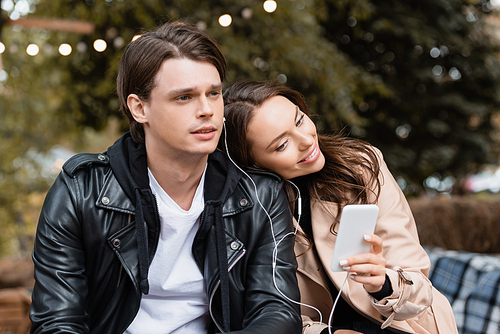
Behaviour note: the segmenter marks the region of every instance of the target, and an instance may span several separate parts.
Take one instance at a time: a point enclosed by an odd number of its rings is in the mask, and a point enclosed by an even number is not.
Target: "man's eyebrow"
[[[282,137],[286,135],[288,131],[284,131],[284,132],[280,134],[272,140],[270,144],[266,147],[266,150],[276,142],[280,140]],[[295,118],[293,119],[297,119],[298,114],[299,110],[299,108],[300,107],[296,106]]]
[[[199,89],[197,86],[191,86],[193,87],[189,87],[183,88],[170,90],[168,93],[168,94],[173,95],[178,95],[188,93],[195,91]],[[214,84],[210,86],[210,90],[218,90],[222,89],[222,83],[218,84]]]
[[[215,84],[211,85],[211,89],[214,90],[222,89],[222,83],[218,84]]]

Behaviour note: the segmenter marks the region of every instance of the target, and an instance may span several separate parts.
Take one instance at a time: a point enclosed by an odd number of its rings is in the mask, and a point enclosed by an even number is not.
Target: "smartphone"
[[[343,271],[342,267],[339,265],[339,261],[353,255],[369,252],[371,244],[367,243],[363,238],[363,234],[373,234],[378,216],[379,209],[377,205],[373,204],[356,204],[354,205],[347,205],[343,208],[340,220],[336,241],[334,248],[333,256],[330,267],[332,271],[336,272]]]

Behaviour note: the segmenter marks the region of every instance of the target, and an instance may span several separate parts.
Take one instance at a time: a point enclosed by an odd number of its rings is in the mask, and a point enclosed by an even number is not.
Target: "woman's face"
[[[266,101],[260,108],[254,110],[254,115],[248,125],[248,138],[252,144],[251,153],[257,166],[269,169],[279,174],[286,179],[290,179],[319,171],[324,167],[325,159],[318,145],[318,138],[315,125],[299,108],[286,98],[281,96],[275,96]]]

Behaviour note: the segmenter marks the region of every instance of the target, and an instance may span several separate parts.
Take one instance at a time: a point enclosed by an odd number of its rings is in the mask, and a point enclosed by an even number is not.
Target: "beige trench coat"
[[[371,320],[380,323],[383,328],[389,327],[409,333],[428,334],[449,334],[458,333],[452,309],[447,299],[433,287],[428,278],[430,261],[425,251],[420,245],[414,219],[404,195],[385,164],[381,152],[376,149],[381,167],[381,193],[376,203],[374,195],[370,202],[379,205],[379,212],[375,234],[382,238],[384,254],[386,261],[386,272],[392,284],[393,294],[377,302],[365,291],[362,285],[348,279],[342,291],[343,298],[355,309]],[[330,228],[337,211],[336,203],[312,201],[311,206],[312,231],[317,254],[308,246],[304,236],[297,235],[295,250],[299,267],[297,273],[302,303],[315,306],[321,311],[324,323],[319,323],[318,312],[302,305],[303,333],[316,333],[326,327],[333,303],[333,299],[329,291],[327,280],[331,280],[339,290],[346,276],[345,272],[331,272],[330,267],[336,236],[330,233]],[[401,270],[413,280],[413,285],[406,283],[397,270]]]

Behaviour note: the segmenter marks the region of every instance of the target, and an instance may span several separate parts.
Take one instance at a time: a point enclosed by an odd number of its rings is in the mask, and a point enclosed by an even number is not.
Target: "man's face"
[[[176,159],[200,158],[215,151],[222,130],[223,110],[222,85],[219,74],[215,66],[208,62],[203,62],[186,59],[167,59],[162,65],[155,78],[155,86],[152,91],[148,102],[143,103],[143,112],[144,116],[141,122],[144,126],[146,145],[148,149],[152,148],[154,152]]]

